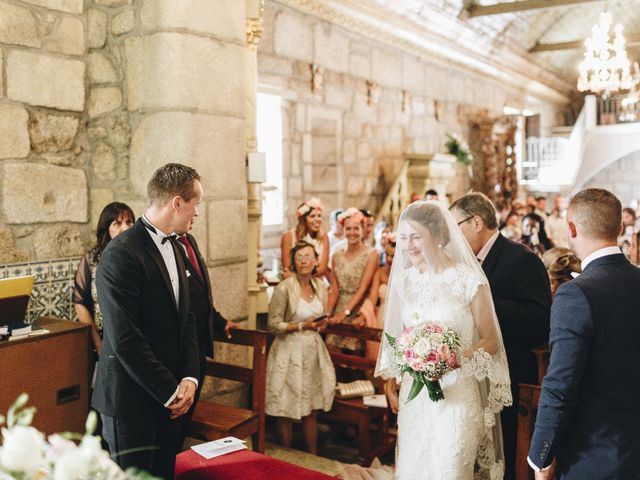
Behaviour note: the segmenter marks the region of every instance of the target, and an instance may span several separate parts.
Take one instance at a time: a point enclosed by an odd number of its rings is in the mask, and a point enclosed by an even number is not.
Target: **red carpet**
[[[191,450],[188,450],[179,454],[176,459],[175,480],[274,480],[324,480],[335,479],[331,476],[310,470],[276,459],[248,450],[239,451],[208,460]]]

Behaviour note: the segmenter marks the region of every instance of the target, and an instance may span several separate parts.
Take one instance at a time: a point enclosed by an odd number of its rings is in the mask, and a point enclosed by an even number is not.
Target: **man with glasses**
[[[514,403],[512,407],[504,409],[501,414],[504,442],[505,462],[505,480],[512,480],[515,476],[515,460],[519,383],[537,384],[537,363],[532,349],[548,342],[551,296],[548,275],[541,260],[527,247],[506,238],[499,233],[495,208],[491,200],[482,193],[472,192],[462,197],[452,204],[450,208],[489,281],[507,355]]]

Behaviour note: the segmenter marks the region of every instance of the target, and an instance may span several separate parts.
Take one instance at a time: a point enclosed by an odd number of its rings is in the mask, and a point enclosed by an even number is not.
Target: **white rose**
[[[426,356],[427,354],[431,349],[429,343],[426,338],[422,338],[418,340],[414,346],[414,349],[417,355],[420,357]]]
[[[90,459],[86,457],[80,449],[81,448],[76,448],[75,450],[69,451],[61,455],[55,463],[53,471],[53,480],[74,480],[88,477],[91,469],[91,464]]]
[[[4,441],[0,454],[0,465],[6,470],[16,472],[25,472],[27,477],[31,477],[44,465],[45,461],[44,457],[45,443],[43,434],[34,428],[29,426],[17,425],[10,429],[3,428],[2,431]]]

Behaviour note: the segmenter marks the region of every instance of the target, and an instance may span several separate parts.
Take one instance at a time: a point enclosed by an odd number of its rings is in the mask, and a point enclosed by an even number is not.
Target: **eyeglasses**
[[[475,216],[476,215],[471,215],[473,216],[470,216],[465,219],[458,222],[457,223],[458,227],[459,226],[464,223],[474,218]]]
[[[316,256],[312,255],[295,255],[294,259],[297,261],[310,260],[314,260]]]

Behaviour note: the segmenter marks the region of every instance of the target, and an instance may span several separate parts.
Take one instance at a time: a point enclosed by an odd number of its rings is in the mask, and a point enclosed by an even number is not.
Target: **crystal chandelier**
[[[596,94],[601,94],[605,97],[614,92],[621,90],[630,90],[638,81],[630,74],[630,64],[625,47],[625,39],[622,33],[622,24],[617,24],[615,28],[615,37],[611,43],[609,32],[612,22],[612,14],[603,11],[600,15],[598,24],[593,26],[591,36],[585,40],[586,50],[582,61],[579,66],[579,76],[577,86],[579,91],[590,91]]]

